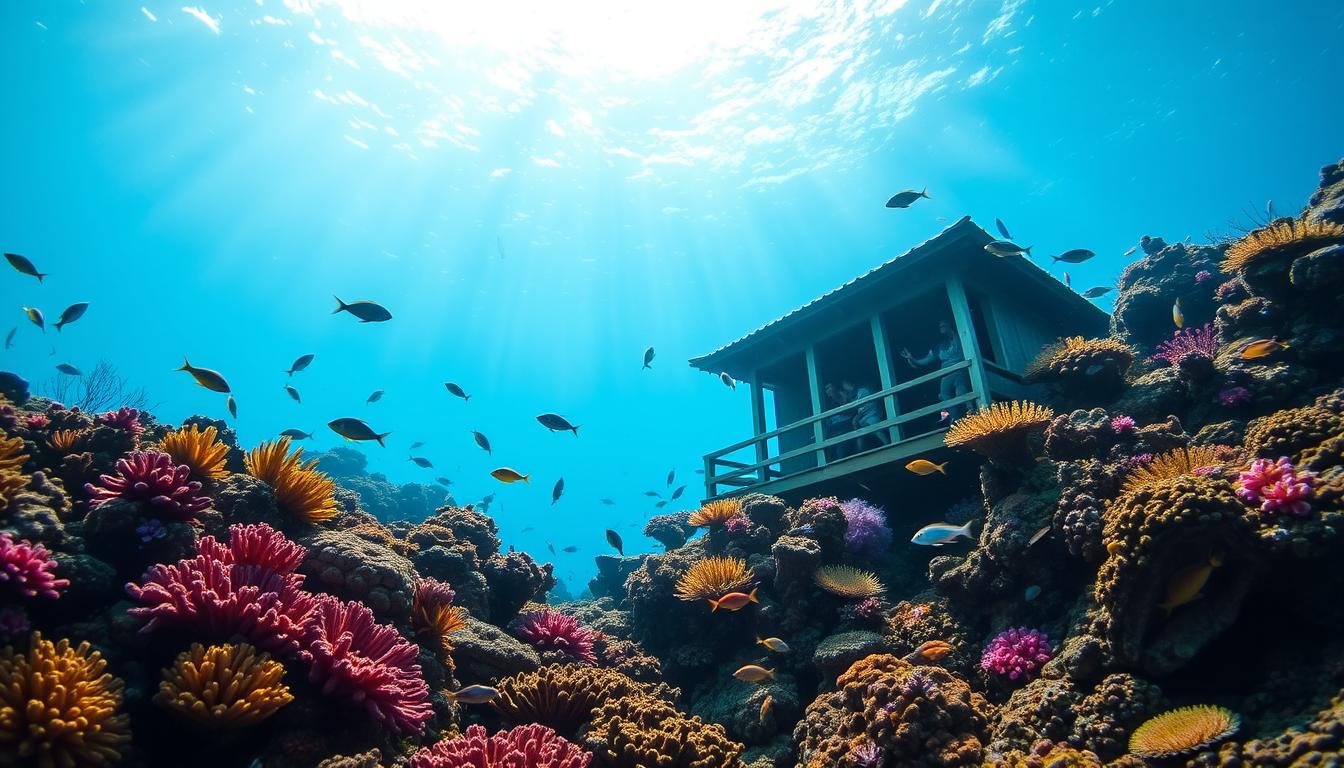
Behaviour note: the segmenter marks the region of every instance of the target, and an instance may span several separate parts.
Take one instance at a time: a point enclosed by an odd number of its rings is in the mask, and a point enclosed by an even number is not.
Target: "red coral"
[[[593,631],[582,626],[574,617],[548,609],[525,614],[515,631],[518,636],[540,652],[560,652],[574,659],[589,663],[596,663],[593,647],[596,635]]]
[[[116,475],[101,474],[100,485],[86,484],[85,488],[92,498],[91,506],[95,508],[115,499],[150,503],[158,513],[180,520],[193,520],[196,513],[211,506],[211,499],[200,495],[201,483],[189,479],[190,469],[184,465],[175,465],[169,454],[153,451],[131,453],[116,462]]]
[[[421,605],[434,607],[451,605],[455,597],[455,592],[448,583],[440,581],[429,577],[418,579],[415,585],[415,601]]]
[[[553,730],[537,724],[520,726],[488,736],[486,729],[479,725],[470,725],[463,736],[443,741],[418,751],[410,759],[409,768],[587,768],[593,756],[558,735]]]
[[[377,624],[371,611],[360,602],[345,603],[333,597],[322,595],[304,627],[303,650],[298,656],[310,666],[309,680],[320,685],[324,694],[344,696],[363,706],[371,716],[400,732],[420,733],[433,712],[429,702],[429,691],[416,660],[419,648],[404,639],[393,626]]]
[[[43,597],[51,599],[59,598],[61,590],[70,585],[68,580],[54,577],[56,563],[48,550],[39,544],[33,544],[27,540],[15,540],[9,532],[0,532],[0,596],[16,596],[26,598]]]
[[[128,407],[122,407],[117,410],[98,414],[94,417],[98,423],[118,428],[137,437],[144,432],[144,427],[139,423],[140,410]]]

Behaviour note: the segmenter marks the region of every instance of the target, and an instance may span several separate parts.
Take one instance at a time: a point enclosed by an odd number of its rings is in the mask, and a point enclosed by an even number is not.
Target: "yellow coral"
[[[190,650],[179,654],[173,666],[162,671],[164,677],[154,701],[179,716],[211,730],[249,726],[262,721],[293,700],[288,688],[283,682],[284,666],[247,644],[203,646],[194,643]]]
[[[849,598],[864,598],[878,595],[884,591],[884,586],[875,574],[852,567],[840,565],[829,565],[818,568],[814,574],[814,581],[824,590],[836,595]]]
[[[1042,350],[1028,365],[1024,373],[1025,378],[1030,381],[1047,381],[1070,375],[1085,375],[1090,367],[1097,365],[1110,365],[1122,376],[1132,364],[1135,354],[1132,347],[1116,339],[1110,338],[1086,339],[1080,335],[1061,339]]]
[[[1230,274],[1245,270],[1248,266],[1268,253],[1292,246],[1296,249],[1305,252],[1344,238],[1344,227],[1332,223],[1303,219],[1286,222],[1278,222],[1248,234],[1228,247],[1221,265],[1222,271]]]
[[[585,736],[584,745],[591,748],[602,765],[612,768],[642,768],[646,766],[712,766],[716,768],[741,768],[744,746],[729,739],[722,725],[705,723],[698,717],[691,717],[662,700],[646,696],[632,696],[608,700],[596,709],[591,727]]]
[[[1141,489],[1155,485],[1176,477],[1193,474],[1203,468],[1220,466],[1223,462],[1218,459],[1218,446],[1193,446],[1189,448],[1176,449],[1159,455],[1131,471],[1123,478],[1121,496],[1128,496]]]
[[[950,427],[944,437],[945,444],[950,447],[969,449],[995,462],[1018,462],[1031,457],[1026,447],[1026,438],[1030,433],[1043,430],[1054,416],[1053,410],[1045,406],[1025,401],[1013,401],[1007,403],[997,402],[959,419]]]
[[[1228,709],[1209,705],[1197,705],[1172,710],[1150,719],[1138,727],[1131,735],[1129,745],[1130,753],[1143,758],[1155,759],[1169,757],[1203,748],[1234,734],[1240,726],[1240,718]]]
[[[460,607],[448,605],[423,602],[418,592],[413,601],[412,618],[417,634],[430,637],[438,647],[443,657],[447,657],[453,650],[450,635],[467,627]]]
[[[706,599],[717,599],[731,592],[745,592],[752,583],[752,575],[744,560],[730,557],[710,557],[693,564],[677,583],[676,595],[680,600],[691,601]]]
[[[194,476],[201,479],[219,480],[227,477],[229,473],[225,467],[228,451],[228,446],[217,440],[217,429],[213,426],[209,426],[204,430],[194,424],[169,433],[162,440],[161,449],[170,456],[176,465],[186,465]]]
[[[86,434],[86,430],[58,430],[50,435],[47,440],[48,445],[52,448],[64,454],[72,452],[83,440]]]
[[[648,696],[671,701],[678,693],[664,684],[639,683],[614,669],[582,666],[575,664],[554,664],[534,671],[500,679],[495,685],[500,694],[491,704],[510,724],[540,723],[569,738],[591,720],[595,709],[604,702],[628,697]]]
[[[29,485],[30,479],[28,475],[22,472],[22,467],[29,457],[20,452],[24,446],[23,440],[19,438],[5,439],[0,439],[0,512],[7,511],[10,502],[17,493]]]
[[[34,632],[28,653],[22,655],[9,646],[0,653],[0,764],[41,768],[74,768],[78,766],[109,766],[119,761],[130,738],[127,715],[118,713],[122,700],[122,681],[105,672],[107,662],[85,642],[74,648],[65,638],[55,645]]]
[[[690,515],[688,523],[696,527],[712,527],[725,524],[729,519],[741,514],[741,502],[734,498],[709,501]]]
[[[248,453],[245,462],[248,472],[271,486],[280,505],[291,513],[311,523],[322,523],[334,517],[338,509],[334,496],[335,483],[326,474],[316,470],[317,459],[302,463],[303,448],[298,448],[290,455],[290,438],[284,437],[277,441],[262,444]]]

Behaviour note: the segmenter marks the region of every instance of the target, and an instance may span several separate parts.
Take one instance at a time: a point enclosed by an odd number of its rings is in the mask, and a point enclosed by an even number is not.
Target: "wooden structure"
[[[929,454],[942,447],[942,434],[956,415],[997,400],[1031,396],[1020,375],[1043,346],[1064,335],[1105,335],[1109,317],[1023,256],[995,257],[982,247],[995,239],[966,217],[919,246],[729,344],[689,362],[695,367],[714,374],[725,373],[750,386],[753,436],[704,456],[706,499],[753,491],[795,498],[826,494],[831,481]],[[947,323],[963,351],[963,359],[940,368],[937,360],[920,367],[899,353],[907,347],[918,360],[944,340],[938,324]],[[827,384],[837,388],[850,381],[857,396],[842,404],[826,395]]]

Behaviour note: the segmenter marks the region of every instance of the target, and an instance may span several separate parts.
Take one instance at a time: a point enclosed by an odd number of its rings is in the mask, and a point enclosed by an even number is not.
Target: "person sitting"
[[[879,398],[858,405],[853,425],[856,430],[875,425],[883,421],[883,407]],[[889,430],[883,429],[862,436],[857,439],[857,448],[861,451],[871,447],[876,447],[890,444]],[[853,390],[851,401],[860,400],[873,394],[873,390],[867,386],[861,386]],[[846,386],[853,387],[852,383],[845,381]]]
[[[823,422],[823,438],[831,438],[853,430],[853,417],[843,412],[838,412],[827,417]],[[833,383],[827,383],[824,388],[828,410],[845,405],[849,400],[842,386],[838,386]],[[844,442],[827,449],[828,461],[843,458],[848,455],[848,442]]]
[[[938,344],[922,357],[915,358],[908,348],[902,348],[901,355],[913,368],[926,367],[938,362],[938,368],[946,368],[964,361],[964,354],[959,338],[951,324],[945,320],[940,322],[938,327],[940,338]],[[939,403],[962,396],[969,392],[969,379],[965,371],[957,371],[941,378],[939,384]],[[968,409],[964,403],[947,408],[953,418]]]

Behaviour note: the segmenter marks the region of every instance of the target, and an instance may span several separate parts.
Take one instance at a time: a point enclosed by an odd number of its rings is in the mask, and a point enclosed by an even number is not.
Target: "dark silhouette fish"
[[[1114,289],[1108,286],[1097,286],[1087,290],[1081,294],[1082,297],[1088,299],[1094,299],[1105,295]]]
[[[675,479],[675,469],[669,471],[666,480],[666,486],[671,487]]]
[[[577,438],[578,432],[581,425],[573,425],[560,415],[552,413],[544,413],[535,417],[542,425],[552,432],[559,431],[572,431]]]
[[[533,531],[535,528],[531,526],[528,526],[521,529],[521,533],[525,533]]]
[[[305,354],[296,359],[292,364],[290,369],[285,372],[291,376],[295,373],[302,371],[308,367],[316,356],[312,354]]]
[[[607,542],[618,551],[618,554],[624,556],[622,539],[617,532],[611,529],[606,529],[605,533]]]
[[[423,441],[415,441],[410,445],[410,449],[415,449],[421,447],[425,444]]]
[[[27,258],[19,254],[6,252],[4,255],[6,259],[13,267],[16,270],[22,274],[35,277],[41,282],[48,273],[40,273],[31,261]]]
[[[555,484],[552,491],[552,506],[560,499],[564,489],[564,478],[559,478]]]
[[[919,198],[931,199],[927,192],[927,188],[921,191],[907,190],[898,193],[890,198],[884,206],[888,208],[902,209],[907,208]]]
[[[1073,264],[1077,264],[1082,263],[1094,257],[1096,254],[1089,249],[1072,249],[1057,256],[1051,256],[1054,262],[1063,262]]]
[[[669,502],[666,500],[661,500],[655,504],[655,507],[660,509],[666,506]]]
[[[1001,219],[996,218],[995,220],[996,228],[1005,240],[1012,240],[1012,237],[1008,229]]]
[[[490,443],[487,437],[478,431],[473,430],[471,433],[475,442],[481,449],[485,450],[488,454],[492,454]]]
[[[452,481],[445,477],[437,477],[436,482],[445,487],[452,487]]]
[[[280,434],[281,436],[288,437],[294,440],[312,439],[313,435],[312,433],[306,433],[299,429],[294,428],[284,430]]]
[[[656,491],[651,490],[644,492],[645,496],[653,498],[661,498],[661,494]]]
[[[17,325],[6,335],[5,348],[6,350],[10,349],[17,331]]]
[[[651,346],[645,350],[643,357],[643,369],[651,369],[651,363],[655,358],[655,349]]]
[[[366,401],[366,405],[376,403],[382,398],[384,394],[384,390],[376,390],[370,394]]]
[[[561,551],[568,553],[574,553],[580,550],[578,546],[571,545],[563,548]]]
[[[40,309],[31,307],[23,307],[23,310],[30,321],[45,333],[45,323],[44,316]]]
[[[348,441],[365,441],[372,440],[385,447],[384,438],[391,434],[391,432],[377,433],[362,419],[348,417],[336,419],[328,423],[329,428]]]
[[[615,501],[608,498],[604,498],[600,500],[604,505],[611,506],[615,506]]]
[[[199,385],[213,391],[223,393],[230,393],[230,387],[220,373],[211,369],[199,368],[191,366],[188,359],[184,357],[184,365],[175,370],[188,372],[196,381]]]
[[[85,302],[81,302],[70,305],[63,311],[53,327],[59,332],[63,326],[74,322],[82,317],[89,307],[89,303]]]
[[[675,500],[679,498],[684,492],[686,488],[684,484],[675,489],[670,498],[670,500]]]
[[[82,372],[74,366],[67,363],[62,363],[55,366],[58,371],[69,376],[83,376]]]
[[[290,385],[285,385],[284,389],[289,396],[297,403],[301,403],[300,395],[297,389]]]
[[[331,314],[335,314],[344,311],[348,312],[356,317],[363,323],[374,322],[383,322],[391,319],[392,315],[387,309],[375,302],[364,300],[355,301],[348,304],[344,302],[338,297],[334,297],[338,301],[338,306]]]
[[[426,458],[412,456],[407,458],[421,468],[433,468],[431,461]]]
[[[231,394],[226,397],[226,408],[230,415],[235,419],[237,418],[237,406],[234,398]]]
[[[556,555],[556,551],[554,545],[550,542],[546,542],[546,545],[551,555]]]
[[[465,391],[458,385],[452,382],[446,382],[444,385],[449,393],[466,401],[469,401],[471,396],[465,393]]]

